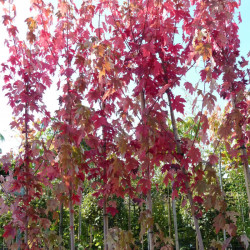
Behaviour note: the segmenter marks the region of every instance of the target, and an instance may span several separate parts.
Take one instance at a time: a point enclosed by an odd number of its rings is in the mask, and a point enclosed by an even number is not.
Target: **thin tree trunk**
[[[173,197],[172,202],[173,216],[174,222],[175,238],[175,244],[176,250],[179,250],[179,246],[178,231],[177,217],[176,208],[176,203],[174,198]]]
[[[199,249],[198,237],[196,235],[196,250],[200,250]]]
[[[108,222],[107,205],[107,197],[105,194],[104,198],[103,209],[103,224],[104,242],[104,250],[108,250]],[[102,133],[104,145],[102,151],[102,156],[106,158],[106,146],[107,140],[105,127],[103,125],[102,127]],[[103,172],[104,177],[103,179],[105,185],[105,179],[107,182],[107,170],[105,165],[104,170],[104,174]],[[102,104],[102,108],[100,109],[104,110],[105,106],[105,105],[104,101]],[[104,96],[104,91],[103,94]]]
[[[108,250],[107,236],[108,234],[108,215],[106,210],[107,206],[107,199],[105,195],[104,199],[103,212],[103,222],[104,238],[104,250]]]
[[[250,219],[250,172],[248,164],[248,157],[245,145],[243,145],[242,148],[242,158],[244,171],[245,183],[247,193],[248,201],[248,215]]]
[[[21,237],[22,237],[20,229],[18,229],[17,232],[16,241],[18,248],[18,250],[21,250]],[[3,248],[4,246],[4,241],[3,243]]]
[[[169,234],[169,238],[172,238],[171,222],[171,206],[170,197],[169,186],[168,189],[168,222]]]
[[[26,220],[27,221],[26,224],[26,228],[24,234],[24,242],[27,248],[28,249],[29,249],[28,242],[28,216]]]
[[[193,218],[195,228],[197,237],[198,237],[199,246],[200,250],[204,250],[204,246],[202,238],[198,220],[195,215],[194,212],[193,200],[191,191],[190,186],[188,182],[185,182],[185,186],[188,192],[187,195],[191,208],[191,210]],[[166,92],[167,94],[169,103],[171,119],[174,136],[177,148],[177,152],[178,154],[182,154],[181,146],[176,124],[174,113],[172,106],[170,95],[168,91]],[[186,172],[185,168],[182,167],[181,169],[184,175],[187,176],[187,172]]]
[[[93,241],[92,237],[92,233],[93,229],[91,224],[90,227],[90,249],[92,249],[92,245]]]
[[[142,250],[144,250],[144,240],[142,235]]]
[[[222,194],[223,192],[223,184],[222,180],[221,165],[221,161],[222,163],[221,156],[221,150],[220,148],[219,159],[219,170],[220,184]],[[226,232],[224,228],[223,230],[223,236],[224,242],[226,239]]]
[[[131,231],[131,199],[129,195],[128,209],[128,230]]]
[[[59,229],[59,235],[61,238],[62,241],[63,239],[63,202],[61,202],[60,207],[60,214]],[[59,246],[59,250],[63,249],[62,248],[61,243],[62,243],[60,240]]]
[[[69,204],[70,220],[70,242],[71,250],[75,250],[75,246],[74,225],[74,213],[72,199],[72,184],[71,182],[69,193]]]
[[[82,215],[81,211],[82,205],[82,199],[81,197],[81,202],[79,208],[79,222],[78,237],[78,241],[80,242],[81,235],[82,231],[81,233],[82,229]]]
[[[147,194],[146,205],[147,209],[149,212],[149,216],[152,216],[152,203],[151,190],[148,190]],[[150,250],[154,249],[153,242],[153,226],[151,226],[148,230],[148,250]],[[142,89],[141,94],[141,115],[143,118],[143,113],[145,109],[146,104],[145,103],[145,99],[144,92]],[[151,182],[150,177],[150,172],[149,159],[147,156],[147,165],[148,163],[147,170],[147,177],[149,182]],[[147,150],[148,152],[148,149]]]
[[[250,171],[248,163],[248,157],[246,147],[244,143],[243,141],[240,146],[241,150],[242,164],[243,164],[245,183],[248,200],[248,215],[250,219]],[[236,126],[235,131],[238,136],[238,140],[240,140],[244,141],[244,138],[241,125],[240,124],[236,124]],[[231,99],[232,105],[234,109],[237,109],[235,101],[233,95],[231,95]],[[240,134],[236,132],[240,130]]]
[[[152,250],[154,249],[153,240],[153,226],[151,226],[148,231],[148,250]],[[149,190],[147,194],[147,208],[150,213],[150,216],[152,216],[152,203],[151,190]]]

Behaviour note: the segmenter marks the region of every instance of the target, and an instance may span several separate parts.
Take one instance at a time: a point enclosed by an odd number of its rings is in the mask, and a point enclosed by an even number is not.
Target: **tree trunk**
[[[131,199],[129,195],[128,209],[128,230],[131,231]]]
[[[82,225],[82,215],[81,211],[82,205],[80,202],[79,211],[79,221],[78,236],[78,240],[80,243]],[[82,197],[81,200],[82,202]]]
[[[247,193],[248,201],[248,215],[250,219],[250,172],[248,164],[248,157],[245,145],[243,145],[242,148],[242,158],[244,171],[245,183]]]
[[[200,250],[199,249],[198,237],[196,235],[196,250]]]
[[[248,157],[246,147],[244,143],[244,139],[242,128],[240,124],[236,124],[236,126],[235,131],[238,137],[238,140],[242,140],[243,142],[240,146],[241,150],[241,155],[244,172],[245,183],[248,200],[248,215],[250,219],[250,171],[248,163]],[[231,99],[232,105],[234,109],[237,109],[235,101],[233,95],[231,95]],[[237,131],[240,131],[238,134]]]
[[[193,200],[191,191],[190,186],[188,182],[185,182],[185,186],[188,192],[187,196],[190,204],[195,228],[197,237],[198,237],[199,247],[200,250],[204,250],[204,247],[202,238],[201,234],[198,220],[195,215],[194,212],[193,208],[194,208],[193,204]],[[168,91],[166,91],[168,98],[170,111],[172,126],[175,140],[177,148],[177,152],[178,154],[182,154],[181,146],[176,124],[175,118],[172,106],[170,95]],[[186,172],[185,168],[182,167],[181,169],[184,175],[187,176],[187,172]]]
[[[63,239],[63,202],[61,202],[60,207],[60,214],[59,229],[59,235],[61,238],[62,241]],[[60,240],[59,246],[59,250],[61,250],[62,246],[61,245],[62,242]]]
[[[103,221],[104,237],[104,250],[108,250],[107,235],[108,237],[108,215],[106,210],[107,206],[107,199],[105,195],[104,199],[103,212]]]
[[[221,191],[223,194],[223,184],[222,180],[221,165],[221,150],[220,148],[219,159],[219,171],[220,183]],[[224,228],[223,230],[223,236],[224,242],[226,239],[226,232]]]
[[[24,234],[24,242],[27,248],[28,249],[29,249],[28,242],[28,216],[26,219],[26,226]]]
[[[148,190],[147,194],[146,205],[147,209],[149,212],[149,216],[152,216],[152,203],[151,190]],[[151,226],[148,230],[148,250],[150,250],[154,249],[153,242],[153,226]],[[145,101],[144,91],[142,89],[141,94],[141,115],[143,118],[143,113],[145,109],[146,106]],[[150,170],[149,159],[147,156],[147,165],[148,163],[147,170],[147,176],[149,183],[151,182],[150,177]],[[147,150],[148,152],[148,149]]]
[[[151,226],[148,231],[148,250],[152,250],[154,249],[153,238],[153,226]],[[147,194],[147,209],[150,213],[150,216],[152,216],[152,203],[151,190],[149,190]]]
[[[176,210],[176,206],[175,199],[172,199],[172,203],[173,215],[174,222],[175,238],[175,244],[176,250],[179,250],[179,246],[178,231],[177,216]],[[170,200],[170,197],[169,198]]]
[[[69,193],[69,204],[70,220],[70,242],[71,250],[75,250],[75,246],[74,229],[74,212],[72,200],[72,184],[71,182]]]
[[[170,197],[169,186],[168,188],[168,199],[167,197],[168,201],[168,222],[169,234],[169,238],[172,238],[171,223],[171,206]]]
[[[90,226],[90,249],[92,249],[93,237],[93,229],[91,224]]]

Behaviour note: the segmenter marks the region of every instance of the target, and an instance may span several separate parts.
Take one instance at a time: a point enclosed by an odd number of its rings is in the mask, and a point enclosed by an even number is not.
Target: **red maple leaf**
[[[194,94],[192,93],[196,90],[195,89],[191,83],[189,82],[185,82],[184,85],[187,90],[192,94]]]
[[[183,114],[184,114],[184,109],[185,105],[182,103],[186,102],[185,99],[181,98],[181,96],[180,95],[176,96],[176,97],[172,99],[172,105],[173,109]]]
[[[193,201],[198,203],[201,204],[203,203],[203,199],[199,196],[195,196],[193,199]]]
[[[80,196],[75,194],[72,194],[72,198],[73,204],[79,204],[80,202]]]
[[[221,213],[219,214],[215,217],[213,221],[214,221],[214,224],[213,224],[215,228],[216,233],[217,235],[219,231],[225,227],[226,221],[223,215]]]
[[[187,155],[187,157],[189,157],[193,163],[197,163],[199,162],[201,158],[201,154],[199,150],[200,149],[198,149],[193,146],[192,146],[189,151]]]
[[[118,212],[118,210],[116,208],[112,207],[107,207],[107,211],[106,209],[107,213],[109,213],[114,217]]]
[[[172,195],[172,199],[174,199],[178,197],[178,192],[175,188],[175,190],[173,190]]]
[[[11,225],[13,224],[9,224],[5,226],[4,227],[4,234],[1,236],[4,238],[8,238],[10,237],[14,239],[16,235],[16,229]]]
[[[77,176],[80,180],[84,182],[85,178],[85,175],[81,172],[80,171],[77,175]]]

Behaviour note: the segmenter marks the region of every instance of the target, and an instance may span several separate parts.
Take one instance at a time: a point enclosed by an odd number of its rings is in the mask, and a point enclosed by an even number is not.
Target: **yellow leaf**
[[[109,89],[105,92],[105,93],[102,98],[102,100],[104,100],[115,92],[115,89],[111,88]]]
[[[212,53],[212,51],[211,44],[209,43],[204,43],[200,42],[196,45],[195,50],[195,51],[199,53],[203,58],[204,62],[207,58],[211,57]]]
[[[196,45],[195,50],[195,51],[200,52],[201,51],[203,47],[203,43],[200,42]]]
[[[111,63],[108,61],[106,59],[104,65],[103,63],[103,68],[108,71],[112,70],[111,69]]]
[[[24,21],[27,23],[28,27],[28,29],[32,32],[36,29],[37,25],[35,20],[31,17],[29,18],[28,18]]]
[[[105,69],[103,68],[99,73],[99,81],[101,81],[103,75],[104,77],[105,75]]]
[[[103,45],[99,45],[97,48],[98,53],[102,58],[103,56],[105,51],[105,47]]]

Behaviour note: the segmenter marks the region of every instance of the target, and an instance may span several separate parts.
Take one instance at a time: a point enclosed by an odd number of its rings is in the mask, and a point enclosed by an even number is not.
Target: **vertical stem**
[[[148,250],[152,250],[154,249],[153,240],[153,226],[151,226],[148,231]],[[151,191],[150,189],[147,193],[147,209],[149,210],[150,214],[151,217],[152,215],[152,202]]]
[[[75,244],[74,225],[74,209],[72,201],[73,184],[71,178],[70,182],[69,193],[69,202],[70,222],[70,244],[71,250],[75,250]],[[69,98],[69,99],[66,104],[66,108],[70,110],[69,111],[68,125],[72,126],[72,102],[72,98],[70,92],[71,91],[70,80],[68,76],[67,77],[67,94]],[[66,33],[66,52],[67,66],[69,69],[71,62],[70,63],[69,51],[69,10],[70,10],[69,6],[67,6],[67,12],[66,16],[67,20]],[[73,178],[73,174],[71,172],[70,176],[71,175],[70,177]],[[67,1],[65,2],[68,4]]]
[[[20,229],[18,229],[17,232],[16,241],[18,248],[18,250],[21,250],[21,237],[22,237]],[[4,245],[4,242],[3,243]]]
[[[60,207],[60,214],[59,229],[59,235],[61,238],[62,241],[63,237],[63,202],[61,202]],[[59,250],[60,250],[62,249],[61,242],[60,240],[59,246]]]
[[[175,239],[175,244],[176,250],[177,250],[181,249],[179,247],[178,230],[177,217],[176,208],[176,204],[175,199],[172,199],[172,203],[173,215],[174,223]],[[172,185],[172,190],[173,188],[173,183]],[[170,197],[169,198],[170,200]]]
[[[29,127],[28,122],[29,120],[28,115],[29,105],[28,101],[26,101],[25,106],[25,154],[24,158],[25,166],[24,172],[25,171],[27,175],[29,171],[29,146],[28,133]],[[28,249],[29,249],[28,240],[28,226],[29,218],[26,212],[26,222],[24,236],[24,242],[27,248]],[[24,186],[25,193],[24,191],[24,196],[28,197],[28,187],[27,189],[28,183],[25,184],[27,184],[25,188]],[[26,85],[26,91],[27,97],[29,94],[29,82],[27,82]]]
[[[236,124],[236,128],[235,129],[236,133],[238,136],[238,140],[242,140],[244,142],[240,145],[241,149],[241,153],[242,161],[244,172],[245,183],[248,200],[248,215],[250,219],[250,171],[248,163],[248,157],[246,147],[244,141],[244,138],[242,128],[240,124]],[[237,109],[235,101],[233,95],[231,95],[231,99],[232,105],[234,109]],[[237,131],[240,131],[238,134]]]
[[[143,234],[142,237],[142,250],[144,250],[144,243]]]
[[[239,212],[240,210],[240,214],[242,219],[243,224],[242,222],[243,226],[244,232],[246,230],[245,227],[245,222],[244,215],[243,206],[242,208],[239,196],[239,193],[237,192],[238,203],[238,207],[237,205]]]
[[[169,185],[168,187],[168,198],[167,196],[168,202],[168,224],[169,234],[169,238],[172,238],[171,223],[171,205],[170,198]]]
[[[200,229],[198,220],[195,215],[194,212],[193,200],[191,191],[190,186],[188,182],[185,182],[185,185],[188,193],[187,194],[188,199],[190,204],[193,218],[195,228],[197,237],[198,237],[199,247],[200,250],[204,250],[204,247]],[[182,154],[181,146],[179,137],[176,124],[174,113],[172,106],[170,95],[168,90],[166,93],[167,93],[169,103],[171,119],[174,136],[177,148],[177,152],[178,154]],[[182,167],[181,169],[184,175],[187,176],[187,172],[186,172],[185,168]]]
[[[131,199],[129,195],[128,211],[128,230],[131,231]]]
[[[27,221],[26,224],[26,228],[24,234],[24,242],[27,248],[28,249],[29,249],[28,244],[28,216],[26,220]]]
[[[149,216],[152,216],[152,203],[151,188],[147,193],[146,205],[147,209],[149,212]],[[150,250],[154,249],[153,242],[153,227],[151,226],[148,230],[148,250]],[[141,94],[141,115],[143,118],[145,107],[145,99],[144,92],[142,89]],[[151,182],[150,175],[150,170],[149,159],[147,156],[147,172],[146,174],[149,182]],[[148,152],[148,147],[147,150]],[[148,146],[149,148],[149,145]]]
[[[72,200],[72,183],[70,183],[69,198],[69,202],[70,218],[70,242],[71,250],[75,250],[75,246],[74,229],[74,210]]]
[[[78,241],[80,242],[81,235],[82,231],[81,233],[82,229],[82,215],[81,210],[82,206],[82,202],[81,202],[79,208],[79,221],[78,236]],[[82,197],[81,200],[82,201]]]
[[[104,226],[103,224],[104,229],[103,227],[104,231],[104,250],[108,250],[107,236],[108,234],[108,215],[106,210],[107,206],[107,198],[105,195],[104,199],[103,212],[103,220]]]
[[[92,249],[92,240],[93,242],[92,237],[92,225],[90,225],[90,249]]]
[[[248,157],[245,145],[243,145],[242,148],[242,157],[244,173],[245,180],[245,184],[247,193],[248,201],[248,215],[250,219],[250,172],[248,164]]]
[[[221,190],[223,193],[223,184],[222,180],[221,165],[221,161],[222,163],[221,156],[221,150],[220,148],[219,161],[219,170],[220,184]],[[226,232],[224,228],[223,230],[223,236],[224,242],[226,239]]]
[[[107,205],[107,197],[105,194],[104,198],[103,213],[103,221],[104,239],[104,250],[108,250],[108,244],[107,240],[108,236],[108,222]],[[102,127],[103,135],[104,146],[103,149],[103,157],[106,157],[106,135],[104,126]],[[107,174],[106,165],[104,168],[104,183],[107,182]],[[105,105],[103,102],[103,106],[102,109],[104,109]]]

